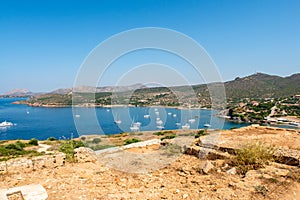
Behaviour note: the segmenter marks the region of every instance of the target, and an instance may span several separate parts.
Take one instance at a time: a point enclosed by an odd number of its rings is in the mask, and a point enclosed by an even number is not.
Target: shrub
[[[66,155],[66,159],[71,162],[74,162],[74,149],[77,148],[84,146],[83,142],[81,141],[69,140],[65,142],[59,146],[59,151],[65,153]]]
[[[133,138],[129,139],[126,139],[124,142],[125,146],[126,145],[133,143],[141,142],[143,140],[141,140],[137,138]]]
[[[87,140],[86,139],[86,138],[87,137],[83,136],[79,138],[83,141]]]
[[[249,170],[261,168],[263,167],[271,161],[273,161],[274,148],[261,142],[257,142],[259,143],[249,144],[246,145],[240,149],[235,151],[236,156],[234,157],[232,161],[235,166],[237,166],[238,169],[240,173],[244,174]]]
[[[195,138],[199,138],[201,136],[207,135],[207,133],[208,135],[207,130],[202,129],[200,130],[195,134]]]
[[[100,138],[94,138],[92,141],[92,143],[97,144],[98,144],[102,141],[101,140]]]
[[[28,143],[28,144],[36,146],[38,146],[38,140],[34,138],[32,138]]]
[[[21,155],[34,156],[41,155],[41,153],[36,152],[38,151],[30,150],[24,150],[23,148],[29,145],[19,141],[15,141],[17,142],[5,145],[0,145],[0,161],[5,161],[10,159],[13,158],[17,157]]]
[[[5,149],[7,149],[21,151],[24,149],[19,145],[15,143],[13,144],[9,144],[5,146]]]
[[[22,148],[22,150],[25,146],[26,148],[26,144],[18,140],[18,141],[15,142],[15,146],[16,145]]]
[[[166,134],[163,132],[154,132],[153,135],[155,135],[160,136]]]
[[[50,137],[46,140],[51,141],[53,141],[58,140],[54,137]]]
[[[161,138],[162,141],[166,139],[172,139],[176,137],[176,135],[174,134],[170,135],[169,135],[162,137],[164,138]]]

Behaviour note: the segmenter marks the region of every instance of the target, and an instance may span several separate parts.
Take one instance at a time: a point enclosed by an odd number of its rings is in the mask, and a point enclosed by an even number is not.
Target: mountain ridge
[[[175,91],[179,91],[182,96],[188,96],[192,94],[189,88],[193,88],[194,92],[204,99],[209,99],[210,95],[208,86],[216,86],[224,84],[225,89],[227,98],[237,99],[246,98],[268,98],[285,97],[300,94],[300,73],[296,73],[289,76],[283,77],[276,75],[271,75],[263,73],[257,73],[243,77],[238,77],[233,80],[227,81],[222,83],[218,83],[200,84],[189,86],[185,85],[181,86],[163,87],[148,87],[142,84],[136,84],[128,86],[114,86],[96,87],[84,86],[73,88],[67,88],[57,89],[45,95],[71,95],[75,92],[76,93],[105,93],[106,98],[113,93],[121,93],[125,95],[129,95],[129,91],[134,91],[134,95],[142,97],[148,96],[155,95],[159,93],[169,92],[173,90]],[[36,96],[27,91],[22,92],[28,92],[23,94],[29,95]],[[39,96],[43,96],[44,94],[38,95]]]

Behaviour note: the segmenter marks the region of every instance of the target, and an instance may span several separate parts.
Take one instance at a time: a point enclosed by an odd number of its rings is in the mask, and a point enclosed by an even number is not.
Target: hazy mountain
[[[123,86],[109,86],[101,87],[83,86],[79,86],[72,89],[73,88],[58,89],[51,92],[49,93],[52,94],[69,94],[69,93],[74,91],[75,92],[88,93],[92,93],[111,92],[124,92],[129,91],[146,88],[147,87],[142,84],[133,84],[135,85]]]
[[[29,103],[47,104],[72,105],[72,92],[76,91],[76,98],[79,103],[89,103],[94,102],[103,105],[109,105],[112,98],[115,104],[122,104],[128,102],[132,104],[151,105],[163,104],[164,105],[178,105],[179,102],[185,102],[186,103],[198,101],[205,106],[210,104],[211,98],[218,101],[220,95],[219,90],[220,86],[224,85],[227,98],[234,98],[238,99],[245,98],[259,98],[286,97],[293,96],[300,93],[300,73],[286,77],[282,77],[260,73],[257,73],[252,75],[240,78],[238,77],[234,80],[223,83],[210,83],[209,86],[207,84],[203,84],[191,86],[179,86],[167,88],[165,87],[155,87],[149,88],[141,84],[137,84],[129,86],[122,86],[96,87],[98,88],[84,86],[75,88],[73,91],[70,89],[60,89],[44,95],[40,95],[30,99]],[[208,90],[214,86],[215,91],[210,91]],[[96,96],[91,94],[96,92]],[[220,98],[220,103],[222,103],[222,98]],[[127,91],[135,91],[133,93]]]
[[[7,97],[28,97],[33,95],[35,93],[33,93],[27,89],[13,89],[13,90],[6,92],[0,95],[0,96]]]

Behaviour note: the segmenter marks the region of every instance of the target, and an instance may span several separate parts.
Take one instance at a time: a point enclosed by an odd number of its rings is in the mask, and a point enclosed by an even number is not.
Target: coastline
[[[216,110],[218,109],[214,109],[205,107],[195,107],[175,106],[171,106],[165,105],[167,106],[155,105],[141,106],[137,106],[130,104],[125,104],[105,105],[100,105],[92,103],[85,103],[76,105],[56,104],[50,104],[34,103],[30,103],[23,101],[16,101],[11,103],[12,104],[21,105],[19,104],[26,105],[32,107],[36,107],[55,108],[64,108],[69,107],[88,108],[117,108],[132,107],[136,107],[155,108],[172,108],[180,110]]]

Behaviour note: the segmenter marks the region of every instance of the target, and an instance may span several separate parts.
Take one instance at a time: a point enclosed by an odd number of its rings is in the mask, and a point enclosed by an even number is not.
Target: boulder
[[[75,161],[80,163],[89,162],[95,162],[97,161],[97,157],[95,152],[92,149],[84,147],[79,147],[74,150],[75,154],[74,155]]]
[[[208,174],[208,172],[214,168],[214,165],[209,161],[204,161],[202,164],[201,168],[204,174]]]

